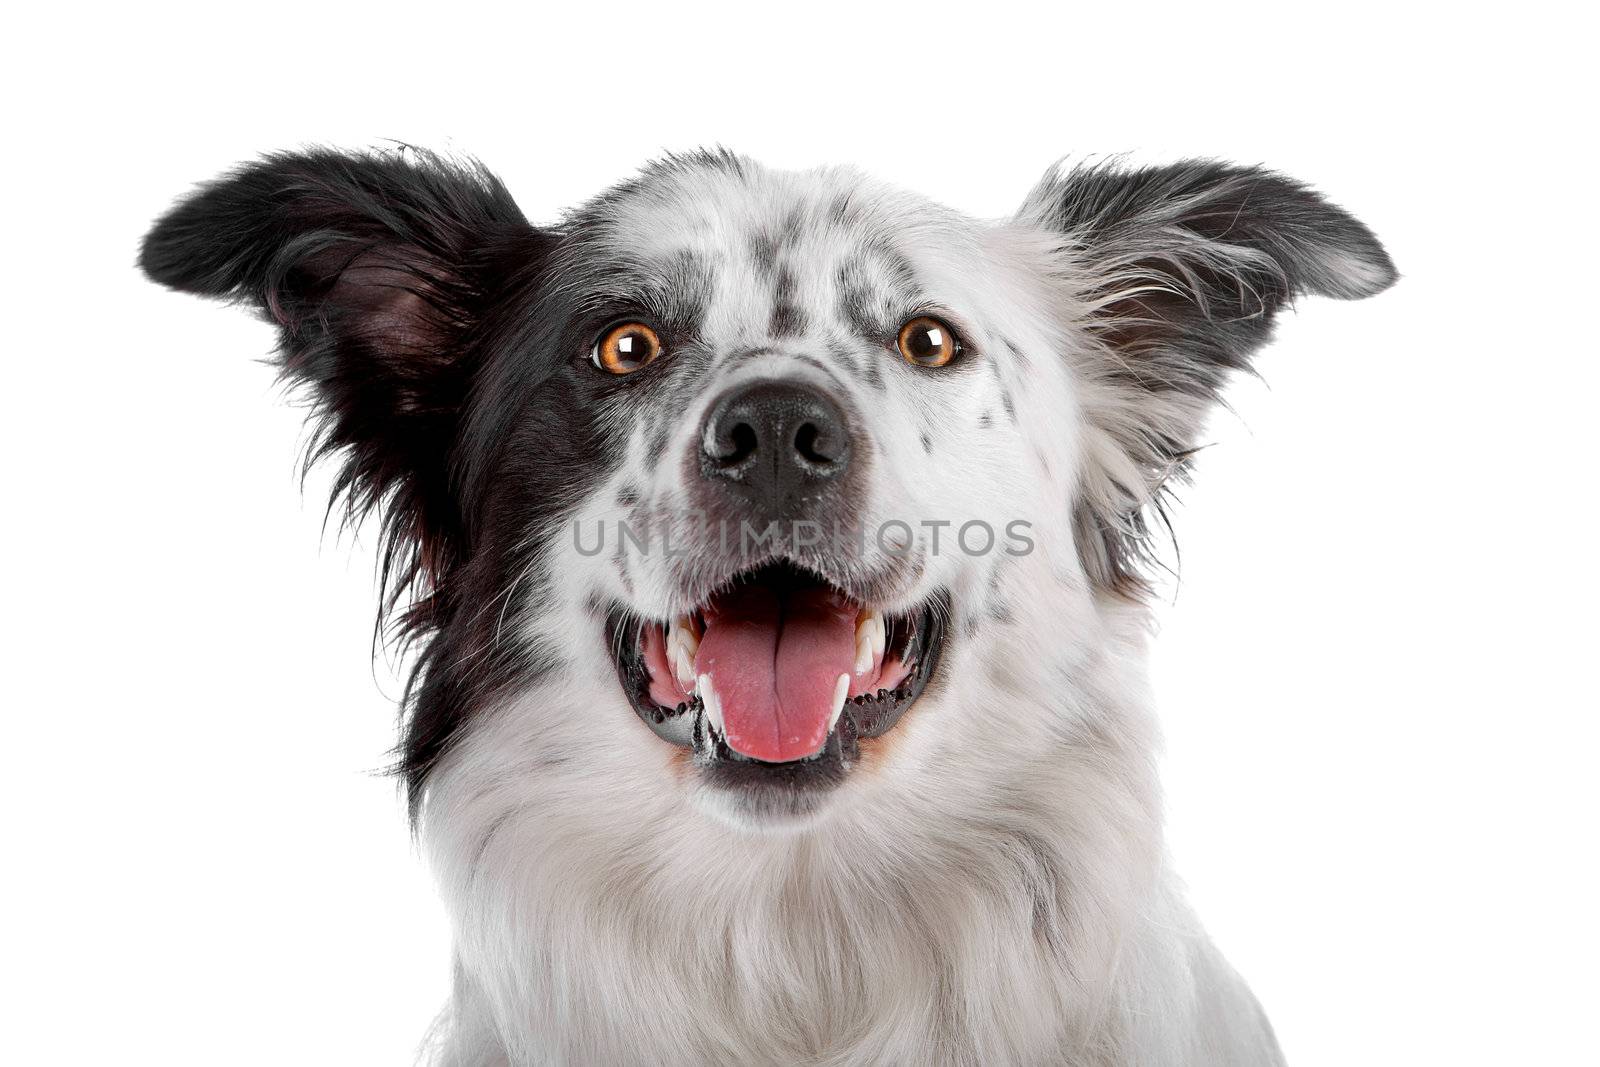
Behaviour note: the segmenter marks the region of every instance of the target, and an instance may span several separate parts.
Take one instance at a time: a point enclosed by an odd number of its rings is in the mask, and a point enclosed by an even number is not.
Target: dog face
[[[807,820],[849,776],[884,758],[884,739],[929,686],[950,632],[953,595],[982,610],[998,560],[1031,546],[1021,539],[1048,499],[1065,499],[1070,434],[1033,453],[1026,445],[1017,398],[1028,391],[1025,350],[1049,351],[1048,321],[1027,314],[1028,280],[1009,259],[1005,240],[932,206],[845,173],[772,174],[724,157],[656,169],[576,215],[552,270],[562,279],[586,278],[581,304],[540,313],[572,325],[565,348],[594,392],[583,403],[598,437],[594,482],[583,489],[566,532],[545,546],[561,579],[559,635],[600,605],[623,696],[658,737],[683,748],[682,782],[707,808],[749,825]],[[1069,410],[1072,402],[1064,366],[1053,360],[1036,386]],[[619,342],[640,347],[620,366]]]
[[[1123,638],[1117,612],[1137,599],[1148,509],[1182,469],[1218,387],[1268,337],[1273,315],[1299,291],[1353,298],[1386,287],[1394,271],[1370,232],[1304,188],[1265,172],[1198,163],[1146,170],[1095,168],[1046,177],[1012,221],[981,224],[843,169],[784,174],[723,153],[668,159],[547,228],[532,227],[489,174],[426,155],[383,157],[318,153],[268,158],[200,190],[156,225],[141,259],[151,277],[180,289],[253,300],[281,330],[283,372],[312,390],[319,452],[337,456],[352,512],[382,514],[388,599],[404,634],[425,639],[409,693],[403,768],[417,804],[446,766],[501,795],[503,812],[541,819],[559,798],[600,782],[619,830],[642,802],[694,811],[725,831],[815,826],[840,812],[902,811],[938,763],[947,803],[988,804],[987,783],[1088,728],[1078,708],[1098,663]],[[1018,692],[1059,697],[1047,711]]]
[[[355,520],[376,511],[384,528],[385,611],[416,648],[399,766],[455,924],[458,971],[452,1038],[462,1061],[630,1062],[647,1050],[662,1062],[1051,1062],[1120,1041],[1128,1062],[1176,1061],[1187,1035],[1105,1036],[1105,1019],[1158,1022],[1195,995],[1188,947],[1177,971],[1150,966],[1186,921],[1164,893],[1151,720],[1143,698],[1141,573],[1163,489],[1179,478],[1222,381],[1268,339],[1274,315],[1298,293],[1359,297],[1389,285],[1394,269],[1368,230],[1303,187],[1263,171],[1194,162],[1150,169],[1090,168],[1046,176],[1010,221],[980,224],[842,170],[776,174],[728,154],[668,159],[549,227],[531,226],[488,173],[428,156],[319,153],[270,157],[196,191],[146,238],[141,266],[170,287],[254,303],[279,330],[282,371],[313,399],[314,452],[340,464],[334,490]],[[1111,976],[1128,972],[1140,989],[1119,1007]]]

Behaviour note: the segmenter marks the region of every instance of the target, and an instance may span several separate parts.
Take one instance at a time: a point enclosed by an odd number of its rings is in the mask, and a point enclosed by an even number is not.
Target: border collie
[[[414,652],[396,768],[454,923],[455,989],[425,1052],[436,1064],[1251,1065],[1282,1062],[1266,1017],[1188,912],[1164,855],[1145,660],[1154,531],[1225,383],[1270,337],[1275,316],[1299,294],[1362,298],[1390,286],[1396,271],[1370,230],[1308,188],[1266,170],[1207,162],[1057,168],[1003,222],[977,221],[843,168],[780,172],[720,150],[665,158],[548,226],[529,223],[501,182],[479,165],[408,149],[394,153],[294,152],[253,161],[184,197],[146,236],[139,265],[166,287],[253,305],[278,329],[280,371],[312,401],[313,454],[337,464],[336,502],[381,524],[384,617]]]

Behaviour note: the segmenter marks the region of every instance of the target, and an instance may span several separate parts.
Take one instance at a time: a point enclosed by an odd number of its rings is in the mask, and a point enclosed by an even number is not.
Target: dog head
[[[314,400],[315,449],[340,464],[336,487],[355,515],[382,515],[387,602],[403,634],[423,639],[409,693],[401,766],[417,805],[446,765],[506,798],[542,779],[545,817],[584,788],[609,796],[616,826],[681,805],[724,827],[811,826],[844,809],[860,819],[902,803],[934,763],[949,806],[1085,726],[1082,707],[1142,583],[1152,509],[1183,467],[1222,384],[1269,336],[1275,315],[1299,293],[1365,297],[1394,280],[1391,262],[1366,228],[1304,187],[1266,171],[1195,162],[1145,169],[1103,165],[1050,174],[1008,221],[982,224],[844,169],[778,173],[724,152],[668,158],[548,227],[530,225],[498,181],[479,168],[412,151],[390,156],[313,152],[269,157],[199,189],[158,223],[144,243],[142,268],[169,287],[254,303],[279,330],[282,371]]]

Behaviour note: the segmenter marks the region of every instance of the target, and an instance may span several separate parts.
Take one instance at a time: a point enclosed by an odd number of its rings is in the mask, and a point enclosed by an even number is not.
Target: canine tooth
[[[691,659],[680,644],[669,650],[669,657],[674,674],[678,682],[686,688],[691,688],[695,680]]]
[[[709,675],[702,674],[697,679],[697,690],[702,702],[708,722],[714,727],[718,734],[725,737],[725,732],[720,704]]]
[[[862,674],[870,669],[875,658],[883,652],[886,644],[886,631],[884,617],[876,609],[867,609],[858,618],[856,629],[856,653],[853,667],[855,674]]]
[[[830,717],[828,728],[830,733],[837,723],[840,716],[848,695],[850,680],[850,674],[841,674],[836,684],[834,695],[834,709]]]
[[[853,669],[856,674],[864,674],[871,666],[873,657],[870,639],[858,633]]]
[[[684,615],[676,618],[674,628],[679,632],[681,641],[691,656],[698,650],[699,634],[692,616]]]
[[[698,638],[695,634],[691,620],[686,616],[679,616],[668,628],[666,640],[667,659],[679,683],[686,689],[694,688],[695,680],[693,660],[698,648]]]

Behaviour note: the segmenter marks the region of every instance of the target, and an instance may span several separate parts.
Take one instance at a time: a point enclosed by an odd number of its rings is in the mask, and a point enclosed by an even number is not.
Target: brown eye
[[[661,354],[663,347],[659,335],[648,325],[635,321],[617,324],[607,329],[596,342],[591,358],[597,367],[613,374],[628,374],[645,366]]]
[[[915,365],[925,367],[942,367],[951,362],[961,351],[961,346],[953,331],[946,323],[930,316],[920,316],[907,322],[901,329],[898,336],[898,348],[905,359]]]

